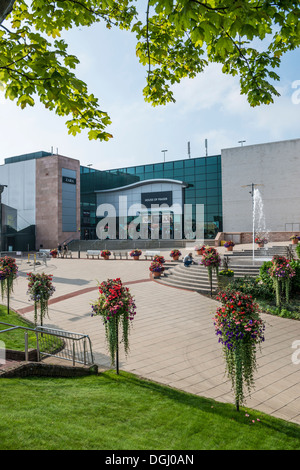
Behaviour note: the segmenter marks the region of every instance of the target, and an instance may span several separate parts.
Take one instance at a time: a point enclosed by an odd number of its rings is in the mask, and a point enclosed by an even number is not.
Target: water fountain
[[[253,186],[252,194],[253,202],[253,214],[252,212],[253,229],[252,252],[253,252],[252,259],[254,265],[255,263],[255,239],[258,235],[259,238],[264,238],[268,239],[268,232],[266,225],[263,202],[261,194],[258,188]],[[259,256],[259,262],[268,261],[272,258],[269,257],[267,252],[268,248],[264,246],[265,253],[263,253],[267,256],[263,257]]]

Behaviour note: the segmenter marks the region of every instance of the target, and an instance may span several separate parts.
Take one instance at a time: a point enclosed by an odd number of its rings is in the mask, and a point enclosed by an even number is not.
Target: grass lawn
[[[0,340],[4,342],[7,349],[24,350],[25,344],[25,330],[21,329],[4,333],[0,333]],[[3,305],[0,305],[0,322],[32,328],[35,326],[15,312],[11,310],[9,314],[7,312],[7,307]],[[36,335],[30,331],[28,334],[28,340],[29,348],[36,348]],[[7,329],[10,327],[0,324],[0,331]]]
[[[44,378],[0,379],[0,450],[7,450],[230,450],[268,450],[300,450],[300,426],[270,417],[259,412],[242,408],[238,413],[233,405],[223,404],[179,391],[137,377],[122,371],[119,376],[112,370],[98,375],[79,378]]]

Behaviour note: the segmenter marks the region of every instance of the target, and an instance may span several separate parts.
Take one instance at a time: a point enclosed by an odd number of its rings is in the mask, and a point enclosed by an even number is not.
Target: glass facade
[[[221,155],[214,156],[186,159],[168,162],[135,166],[103,171],[96,170],[88,167],[81,167],[81,237],[87,239],[96,239],[96,197],[95,190],[101,190],[122,187],[140,181],[156,179],[172,179],[182,181],[188,183],[188,187],[184,189],[184,204],[192,204],[193,216],[193,221],[195,221],[196,211],[196,204],[204,204],[204,238],[214,238],[218,232],[223,230],[222,223],[222,191],[221,168]]]

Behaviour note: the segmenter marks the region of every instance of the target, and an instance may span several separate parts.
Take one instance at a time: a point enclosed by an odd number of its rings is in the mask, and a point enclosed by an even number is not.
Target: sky
[[[139,63],[135,53],[135,37],[128,32],[114,29],[108,30],[101,23],[92,27],[74,30],[64,35],[69,45],[69,52],[76,55],[80,61],[76,74],[88,84],[89,92],[98,97],[100,108],[109,114],[112,123],[107,129],[114,137],[107,142],[89,141],[86,131],[74,137],[68,134],[64,119],[45,109],[37,102],[34,108],[28,107],[23,110],[17,107],[15,102],[5,100],[3,94],[0,95],[0,124],[1,146],[0,164],[4,164],[4,158],[42,150],[56,153],[80,160],[81,164],[102,170],[188,158],[188,141],[191,157],[200,157],[206,154],[205,142],[207,138],[207,155],[218,155],[225,148],[300,138],[300,49],[284,56],[279,73],[282,79],[275,85],[281,96],[273,104],[251,108],[244,96],[240,94],[238,79],[221,73],[221,66],[213,64],[192,80],[186,79],[174,87],[176,103],[155,107],[144,101],[142,92],[147,71]]]

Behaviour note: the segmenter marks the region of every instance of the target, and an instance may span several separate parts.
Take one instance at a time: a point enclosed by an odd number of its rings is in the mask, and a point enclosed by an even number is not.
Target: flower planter
[[[52,258],[57,258],[57,254],[52,254]]]
[[[198,255],[202,255],[204,250],[202,249],[200,250],[196,250],[196,251]]]
[[[225,248],[227,249],[225,250],[229,251],[233,251],[233,247],[231,246]]]
[[[174,257],[173,255],[173,261],[175,261],[179,259],[179,255],[175,255]]]
[[[263,243],[259,243],[258,246],[260,248],[264,248],[264,244]]]
[[[103,259],[104,257],[104,260],[109,260],[109,255],[104,255]]]
[[[152,272],[153,277],[155,278],[159,278],[161,276],[161,272]]]
[[[139,256],[133,256],[134,261],[135,260],[139,260]]]
[[[292,242],[292,244],[296,244],[294,245],[298,244],[298,239],[293,239]]]
[[[225,288],[230,282],[233,282],[234,278],[234,276],[225,276],[219,275],[218,280],[218,287],[221,289]]]

